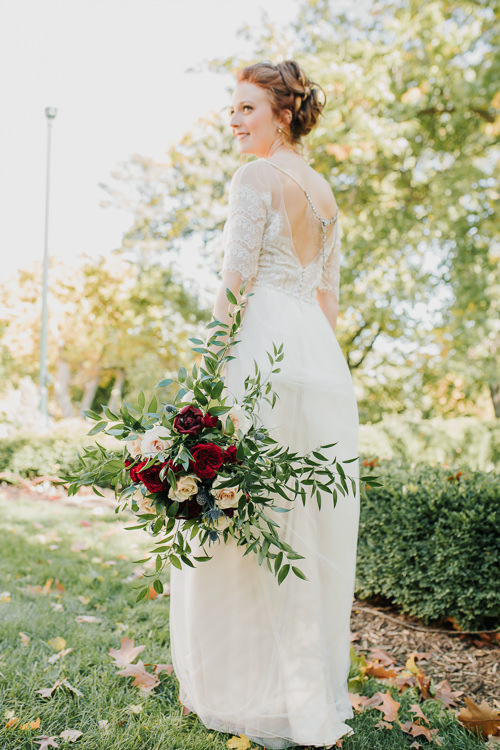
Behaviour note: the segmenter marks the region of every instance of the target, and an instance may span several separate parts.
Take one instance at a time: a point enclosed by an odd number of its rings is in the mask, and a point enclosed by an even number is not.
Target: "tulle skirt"
[[[306,558],[298,563],[308,578],[306,582],[290,574],[280,587],[267,566],[259,566],[255,554],[246,555],[232,542],[212,546],[213,559],[194,568],[172,569],[170,620],[173,664],[179,681],[181,702],[195,712],[209,729],[242,734],[270,749],[301,745],[327,746],[351,731],[345,720],[353,715],[346,688],[349,668],[349,622],[354,583],[359,498],[357,493],[339,497],[336,508],[326,497],[320,510],[310,497],[304,507],[299,500],[290,512],[279,515],[280,535]],[[271,378],[279,399],[274,408],[264,407],[259,416],[278,441],[304,453],[323,444],[339,441],[332,450],[341,460],[357,457],[357,408],[349,370],[331,328],[318,305],[275,290],[257,286],[248,304],[238,345],[233,349],[236,359],[228,365],[227,386],[237,401],[242,394],[244,378],[253,372],[254,359],[265,374],[271,368],[265,351],[272,351],[272,343],[285,344],[281,372]],[[357,478],[358,466],[356,461],[345,468]]]

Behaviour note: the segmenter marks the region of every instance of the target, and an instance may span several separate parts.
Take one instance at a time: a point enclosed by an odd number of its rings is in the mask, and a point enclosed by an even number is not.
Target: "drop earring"
[[[283,128],[279,127],[277,129],[278,134],[281,134],[282,133],[282,129]]]

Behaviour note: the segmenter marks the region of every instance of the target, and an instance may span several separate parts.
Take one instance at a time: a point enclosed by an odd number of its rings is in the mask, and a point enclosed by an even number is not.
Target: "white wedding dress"
[[[339,737],[351,731],[345,720],[353,716],[346,687],[349,668],[349,623],[354,583],[359,493],[340,496],[336,508],[325,496],[321,511],[310,497],[304,507],[299,500],[289,513],[279,515],[280,534],[306,558],[298,563],[309,579],[303,582],[291,573],[279,587],[274,575],[251,554],[244,557],[234,542],[212,546],[213,559],[194,568],[172,569],[170,621],[173,665],[180,684],[180,699],[211,729],[244,735],[270,749],[300,745],[319,746],[334,744]],[[342,460],[357,457],[357,409],[350,373],[334,334],[317,301],[317,290],[338,296],[340,239],[338,221],[322,219],[297,179],[270,160],[260,159],[238,168],[231,185],[228,220],[224,230],[224,269],[252,282],[253,296],[249,299],[234,359],[227,367],[227,387],[237,400],[242,393],[245,376],[252,373],[255,359],[263,372],[269,372],[268,350],[272,351],[272,342],[285,344],[281,372],[271,381],[280,398],[274,409],[266,406],[259,416],[277,440],[302,454],[325,443],[339,442],[332,451]],[[305,241],[318,243],[318,252],[306,266],[300,263],[297,247]],[[348,473],[357,476],[358,463],[347,464]]]

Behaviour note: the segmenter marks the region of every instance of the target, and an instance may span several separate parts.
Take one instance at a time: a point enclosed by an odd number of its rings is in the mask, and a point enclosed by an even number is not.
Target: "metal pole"
[[[47,355],[48,321],[48,286],[49,254],[48,241],[49,219],[50,175],[51,149],[51,135],[52,125],[57,113],[57,109],[50,107],[46,107],[45,112],[47,120],[47,152],[46,185],[45,228],[43,266],[42,287],[42,315],[40,349],[40,372],[39,379],[40,401],[40,411],[45,428],[48,424],[49,416],[48,409],[48,378]]]

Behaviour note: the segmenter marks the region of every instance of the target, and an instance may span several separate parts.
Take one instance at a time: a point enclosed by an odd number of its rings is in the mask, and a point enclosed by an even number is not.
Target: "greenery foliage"
[[[0,439],[0,472],[9,472],[25,478],[32,478],[50,475],[58,476],[76,469],[78,465],[78,459],[76,454],[77,448],[82,448],[85,441],[81,438],[70,440],[60,437],[43,436],[39,437],[21,436],[17,437]]]
[[[414,467],[389,461],[376,465],[376,471],[384,485],[368,489],[361,511],[356,590],[359,597],[368,598],[380,595],[394,602],[406,612],[427,621],[451,618],[463,629],[496,627],[500,626],[500,542],[498,532],[500,524],[500,476],[476,471],[458,472],[420,465]]]
[[[389,415],[381,421],[375,424],[360,425],[359,453],[364,457],[398,458],[409,463],[425,463],[431,465],[446,465],[486,470],[500,470],[500,424],[496,421],[486,421],[471,417],[460,417],[453,419],[412,420],[399,415]]]

